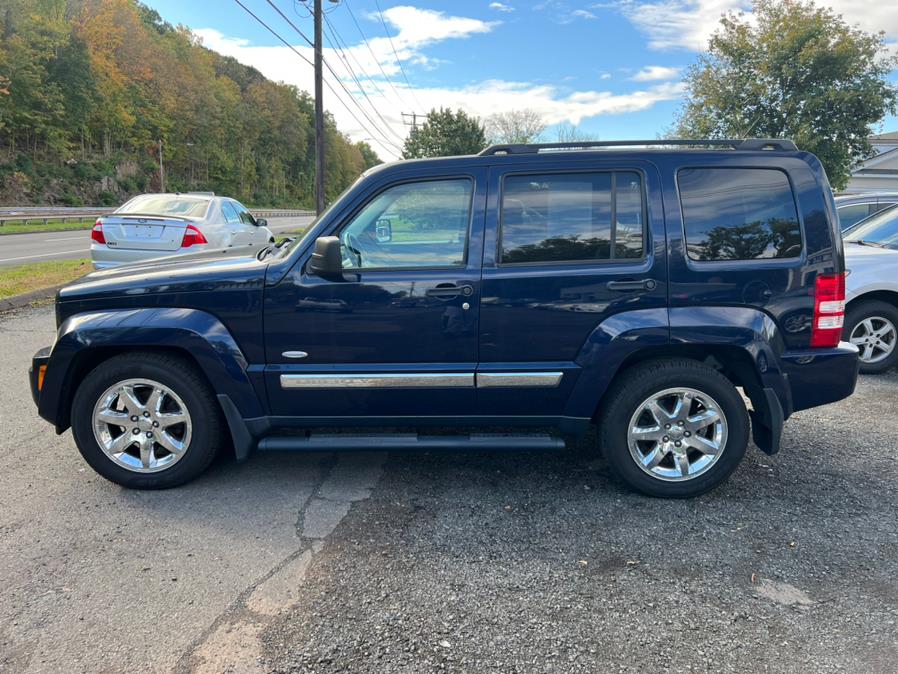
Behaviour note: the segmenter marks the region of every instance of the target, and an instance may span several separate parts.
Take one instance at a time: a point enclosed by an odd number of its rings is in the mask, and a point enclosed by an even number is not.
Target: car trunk
[[[177,251],[181,246],[185,230],[191,222],[189,219],[171,216],[129,215],[113,215],[101,218],[103,233],[109,247],[117,249],[132,249],[162,251]]]

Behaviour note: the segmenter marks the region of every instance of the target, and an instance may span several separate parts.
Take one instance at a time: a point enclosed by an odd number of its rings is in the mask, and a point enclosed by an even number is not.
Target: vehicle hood
[[[223,249],[151,260],[90,273],[61,289],[56,297],[59,302],[77,301],[104,297],[139,296],[246,288],[263,285],[267,263],[258,261],[255,251],[249,255],[243,250]]]

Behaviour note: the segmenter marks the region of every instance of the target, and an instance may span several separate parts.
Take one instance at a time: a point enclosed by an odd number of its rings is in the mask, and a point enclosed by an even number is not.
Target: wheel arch
[[[58,434],[69,428],[72,400],[79,381],[96,366],[113,356],[131,352],[164,352],[187,358],[199,371],[215,395],[227,395],[244,418],[260,417],[265,413],[261,400],[248,374],[248,364],[239,347],[224,325],[209,313],[192,309],[138,309],[73,315],[60,326],[56,343],[53,348],[39,402],[39,415],[55,424]]]
[[[846,311],[867,301],[881,301],[893,305],[898,309],[898,291],[888,290],[873,290],[853,297],[846,303]]]

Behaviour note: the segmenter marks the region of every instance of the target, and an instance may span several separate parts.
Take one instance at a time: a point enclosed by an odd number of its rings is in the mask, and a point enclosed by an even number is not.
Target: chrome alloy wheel
[[[157,382],[146,379],[128,379],[115,384],[107,389],[100,397],[94,408],[93,415],[94,437],[105,454],[116,464],[134,472],[151,473],[169,468],[183,457],[191,439],[192,427],[190,415],[184,402],[169,388]]]
[[[707,394],[692,388],[671,388],[655,393],[640,404],[630,420],[628,435],[628,446],[632,458],[642,470],[655,478],[666,481],[682,481],[692,479],[708,471],[719,460],[727,440],[727,422],[719,404]]]
[[[849,338],[851,343],[856,345],[860,350],[859,358],[863,362],[869,364],[875,364],[889,357],[895,349],[898,342],[898,330],[890,320],[879,316],[869,316],[855,326]]]

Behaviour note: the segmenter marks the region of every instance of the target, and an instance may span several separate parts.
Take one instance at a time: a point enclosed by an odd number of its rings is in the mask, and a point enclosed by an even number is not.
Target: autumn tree
[[[404,143],[403,158],[416,158],[475,154],[486,148],[485,130],[479,119],[470,116],[461,110],[454,112],[450,109],[431,110],[422,125],[413,129]]]
[[[686,77],[688,93],[674,129],[677,136],[688,138],[749,137],[792,137],[800,147],[819,156],[835,189],[846,185],[852,165],[873,153],[867,139],[874,124],[897,109],[898,89],[886,77],[898,64],[896,57],[889,55],[882,33],[868,34],[852,26],[828,8],[818,7],[808,0],[754,0],[751,18],[742,14],[727,14],[710,40],[708,51],[701,55]]]

